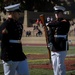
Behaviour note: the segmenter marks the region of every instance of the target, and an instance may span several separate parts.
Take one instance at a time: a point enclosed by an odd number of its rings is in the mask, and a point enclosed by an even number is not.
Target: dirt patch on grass
[[[75,56],[69,56],[65,58],[67,59],[65,61],[66,69],[67,71],[71,70],[75,70]],[[27,58],[31,60],[40,59],[48,59],[48,55],[44,54],[38,54],[40,55],[34,54],[29,54],[28,53]],[[37,68],[48,69],[52,69],[52,64],[50,63],[46,63],[48,64],[29,64],[29,67],[32,68]]]

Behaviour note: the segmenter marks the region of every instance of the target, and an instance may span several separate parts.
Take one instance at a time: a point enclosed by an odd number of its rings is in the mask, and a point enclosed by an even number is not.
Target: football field
[[[51,65],[48,55],[48,51],[46,47],[47,46],[35,46],[23,45],[23,50],[26,55],[28,60],[29,66],[30,75],[53,75],[52,65]],[[71,75],[71,73],[75,74],[75,47],[74,46],[70,46],[70,48],[67,54],[65,61],[66,68],[67,72],[66,70],[66,75]],[[0,62],[0,75],[3,75],[3,67],[1,61]]]

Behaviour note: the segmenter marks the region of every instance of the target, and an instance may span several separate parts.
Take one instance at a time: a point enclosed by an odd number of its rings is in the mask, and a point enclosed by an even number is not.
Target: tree
[[[75,7],[75,0],[0,0],[0,10],[2,11],[4,7],[5,6],[6,6],[10,4],[21,3],[21,10],[27,10],[32,11],[37,10],[39,13],[39,11],[44,12],[53,12],[53,8],[52,10],[53,6],[57,5],[61,5],[65,7],[66,7],[67,11],[68,10],[74,11],[75,9],[74,5]]]

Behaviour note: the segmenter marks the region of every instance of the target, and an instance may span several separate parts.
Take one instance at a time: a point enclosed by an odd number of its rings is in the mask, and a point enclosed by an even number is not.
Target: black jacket
[[[20,61],[26,59],[26,57],[23,52],[22,49],[22,44],[20,43],[10,43],[9,40],[21,40],[22,35],[23,27],[21,23],[12,19],[9,19],[4,22],[6,23],[3,23],[3,27],[4,26],[2,30],[5,29],[6,29],[7,33],[3,33],[2,35],[1,44],[1,59],[5,61],[10,61],[8,60],[16,61]],[[2,28],[2,27],[1,26],[1,28]]]
[[[67,49],[68,50],[68,44],[67,41],[68,41],[68,32],[69,32],[70,24],[68,20],[61,18],[61,19],[56,20],[48,24],[49,28],[51,29],[54,28],[54,31],[51,30],[52,37],[49,37],[54,39],[51,39],[51,41],[55,49],[55,51],[63,51]],[[58,37],[54,37],[55,35],[62,35],[63,36],[66,35],[66,38],[58,38]],[[67,48],[66,48],[66,45],[67,45]],[[67,43],[67,44],[66,43]]]

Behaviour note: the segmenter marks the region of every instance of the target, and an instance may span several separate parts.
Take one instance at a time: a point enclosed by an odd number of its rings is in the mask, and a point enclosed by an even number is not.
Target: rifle
[[[48,53],[50,61],[51,63],[51,54],[50,49],[48,45],[48,39],[47,26],[45,24],[45,17],[42,13],[40,16],[40,19],[43,25],[45,34],[46,41],[47,49],[48,49]]]

